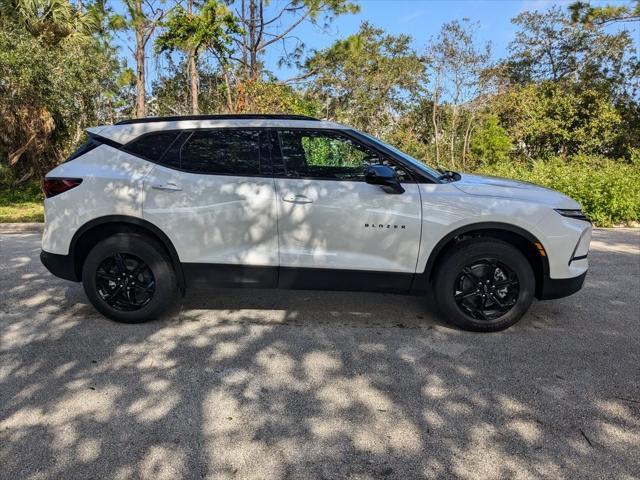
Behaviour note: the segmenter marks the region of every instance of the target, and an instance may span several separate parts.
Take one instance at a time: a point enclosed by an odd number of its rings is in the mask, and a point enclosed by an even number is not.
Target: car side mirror
[[[370,165],[365,172],[365,182],[371,184],[380,186],[386,193],[393,194],[401,194],[405,192],[405,190],[400,183],[399,179],[395,170],[388,166],[384,165]]]

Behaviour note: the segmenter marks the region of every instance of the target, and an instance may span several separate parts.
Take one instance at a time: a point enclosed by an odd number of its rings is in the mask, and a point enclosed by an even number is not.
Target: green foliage
[[[580,153],[613,157],[628,156],[629,145],[624,138],[623,118],[606,89],[593,88],[567,81],[555,82],[532,83],[522,87],[514,87],[492,99],[489,109],[499,116],[501,123],[508,126],[507,130],[514,144],[518,146],[517,152],[531,158],[538,158],[555,155],[572,155]]]
[[[598,7],[594,7],[589,2],[577,1],[569,6],[572,21],[582,23],[588,26],[601,25],[616,22],[640,21],[640,0],[635,0],[635,5],[633,8],[628,5],[606,5]]]
[[[36,30],[28,29],[23,25],[26,21],[6,22],[0,19],[0,116],[0,161],[12,166],[12,177],[21,180],[34,177],[38,178],[62,159],[83,138],[83,127],[115,120],[117,113],[119,88],[115,82],[120,66],[112,50],[94,36],[72,29],[70,34],[52,41],[50,35],[51,29]],[[65,18],[54,17],[52,21],[61,22]]]
[[[565,193],[579,202],[588,216],[597,226],[606,227],[632,222],[640,222],[640,163],[626,163],[601,157],[577,156],[567,161],[557,157],[546,161],[501,163],[479,167],[476,171],[479,173],[526,181],[544,186]]]
[[[569,14],[558,7],[553,7],[545,12],[522,12],[513,21],[519,28],[515,39],[510,45],[511,56],[506,62],[511,80],[522,84],[535,81],[571,79],[590,85],[604,81],[617,86],[623,85],[631,67],[635,62],[633,54],[633,40],[629,32],[624,30],[610,33],[602,28],[590,28],[572,21]]]
[[[391,36],[367,23],[363,23],[358,33],[337,42],[327,49],[315,53],[306,64],[307,73],[313,75],[313,81],[309,86],[309,93],[317,97],[323,108],[323,115],[329,118],[347,122],[357,128],[364,129],[376,135],[382,135],[388,131],[394,117],[406,111],[413,96],[419,92],[424,72],[424,67],[419,57],[410,47],[411,38],[406,35]]]
[[[208,48],[223,58],[229,54],[233,34],[240,34],[241,30],[233,14],[223,3],[217,0],[207,0],[202,6],[197,14],[191,14],[180,6],[174,8],[167,21],[162,23],[166,30],[157,37],[155,45],[156,52],[180,50],[192,50],[197,53],[201,48]]]
[[[237,105],[237,110],[241,112],[262,113],[289,113],[313,116],[317,116],[319,108],[317,101],[295,90],[290,86],[278,82],[258,81],[249,80],[239,85],[241,92],[240,98],[245,98],[249,99],[249,103]]]
[[[480,126],[475,130],[471,139],[471,152],[475,160],[487,164],[494,164],[508,161],[510,153],[513,147],[511,140],[506,130],[499,123],[497,116],[491,115],[486,117]]]
[[[152,96],[156,101],[150,105],[153,115],[183,115],[190,114],[189,81],[187,74],[186,62],[175,64],[170,61],[164,72],[152,85]],[[199,83],[198,94],[200,111],[204,113],[226,112],[224,79],[218,70],[202,67],[199,70]]]
[[[348,142],[336,139],[332,139],[325,137],[302,137],[302,145],[306,155],[308,165],[319,166],[346,167],[360,166],[364,162],[366,154],[361,150],[355,147]]]

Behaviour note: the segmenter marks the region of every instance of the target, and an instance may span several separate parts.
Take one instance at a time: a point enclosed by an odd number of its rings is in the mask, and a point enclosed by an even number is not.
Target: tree
[[[305,67],[305,75],[309,75],[308,92],[319,99],[325,117],[343,121],[376,135],[383,136],[390,133],[399,116],[403,114],[417,96],[424,82],[424,67],[419,57],[410,47],[411,38],[407,35],[389,35],[365,22],[361,25],[358,33],[337,42],[329,48],[314,53],[307,61]]]
[[[627,30],[608,34],[602,27],[589,28],[582,24],[572,22],[569,14],[555,6],[546,12],[523,12],[512,21],[519,27],[515,40],[509,45],[510,57],[507,62],[507,69],[509,77],[513,82],[521,84],[546,80],[557,81],[569,79],[591,85],[601,82],[607,82],[615,86],[623,86],[627,75],[637,62],[633,55],[633,42]]]
[[[0,6],[3,12],[0,22],[0,118],[0,161],[10,168],[12,178],[19,182],[40,176],[61,160],[79,139],[87,123],[103,123],[107,120],[108,106],[117,103],[120,89],[115,80],[123,69],[108,44],[108,38],[103,38],[83,21],[87,12],[79,12],[65,0],[57,0],[53,3],[41,3],[39,8],[21,8],[18,2],[1,1]]]
[[[636,0],[634,8],[629,5],[607,5],[599,7],[592,6],[590,2],[581,1],[577,1],[569,6],[572,22],[581,23],[588,26],[603,26],[610,23],[631,22],[640,22],[640,0]]]
[[[475,131],[471,140],[471,151],[475,159],[487,163],[499,163],[508,161],[509,154],[513,147],[512,143],[507,131],[500,124],[497,115],[488,115],[483,120],[479,128]]]
[[[583,5],[572,7],[575,14],[590,16],[592,21],[574,22],[569,13],[554,7],[546,12],[524,12],[512,20],[520,27],[510,47],[510,55],[495,72],[503,77],[503,94],[493,106],[498,108],[502,124],[506,125],[521,151],[533,156],[548,153],[570,155],[579,152],[631,158],[633,149],[638,147],[639,103],[637,94],[640,90],[640,65],[629,31],[621,30],[612,32],[604,28],[604,22],[596,22],[595,17],[604,15],[606,10],[593,11]],[[606,15],[619,15],[621,11],[608,9]],[[507,99],[508,107],[501,103]]]
[[[158,7],[158,3],[153,0],[143,2],[143,0],[123,0],[127,11],[127,18],[123,20],[121,27],[125,26],[133,30],[135,38],[135,43],[134,54],[136,65],[136,94],[134,115],[138,118],[146,116],[146,78],[145,55],[147,45],[159,23],[165,15],[165,11]]]
[[[87,19],[83,17],[82,12],[73,7],[67,0],[0,0],[0,12],[2,16],[16,23],[34,37],[40,38],[51,44],[55,44],[66,38],[77,34],[82,35],[90,31],[85,23]]]
[[[240,29],[234,17],[224,4],[216,0],[208,0],[199,8],[199,12],[193,13],[193,2],[189,0],[187,11],[178,6],[163,25],[166,29],[156,40],[156,51],[160,52],[180,50],[186,52],[192,114],[199,114],[198,92],[199,77],[197,63],[202,49],[208,49],[218,60],[221,65],[225,66],[230,53],[231,35],[239,33]]]
[[[446,97],[449,102],[449,163],[453,168],[456,164],[456,140],[461,137],[464,139],[461,158],[464,166],[467,153],[469,140],[477,107],[472,101],[479,102],[484,86],[482,72],[487,68],[490,57],[490,43],[477,47],[474,37],[479,25],[472,23],[467,19],[460,21],[454,21],[443,25],[438,36],[427,49],[425,59],[431,78],[432,105],[431,120],[433,124],[436,153],[436,164],[440,165],[440,134],[443,128],[441,114],[441,101]],[[463,135],[459,133],[460,111],[463,107],[467,109]]]
[[[624,139],[623,118],[613,102],[609,91],[605,88],[590,87],[567,81],[556,82],[547,81],[520,87],[515,86],[494,99],[491,104],[491,110],[499,117],[501,125],[505,125],[518,152],[532,159],[560,155],[566,157],[578,154],[599,155],[615,158],[629,155]]]
[[[189,71],[186,57],[181,57],[180,62],[176,63],[169,56],[168,63],[152,84],[152,96],[155,102],[149,107],[153,115],[185,115],[192,113]],[[226,90],[223,75],[217,65],[213,68],[205,62],[199,62],[198,67],[198,104],[200,112],[218,112],[227,110]]]
[[[356,13],[359,9],[356,4],[347,0],[291,0],[271,14],[269,18],[265,17],[268,0],[231,0],[243,29],[243,34],[236,39],[237,48],[240,52],[239,60],[242,66],[244,77],[256,81],[262,72],[260,57],[266,49],[277,44],[281,43],[283,54],[280,60],[285,63],[296,62],[301,56],[305,44],[298,38],[293,35],[294,30],[301,24],[306,21],[322,26],[326,25],[339,15],[347,13]],[[287,45],[291,42],[295,43],[293,48]]]

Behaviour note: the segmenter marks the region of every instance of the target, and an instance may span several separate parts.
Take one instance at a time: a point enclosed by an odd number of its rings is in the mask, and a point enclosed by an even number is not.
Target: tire
[[[152,238],[137,234],[121,233],[107,238],[96,244],[86,257],[82,271],[82,280],[85,292],[93,306],[106,317],[118,322],[127,323],[140,323],[157,318],[171,311],[176,302],[178,291],[176,276],[174,269],[162,246]]]
[[[531,306],[535,292],[535,277],[530,264],[521,252],[512,245],[497,239],[477,238],[462,241],[449,250],[437,265],[434,279],[433,288],[437,305],[445,320],[465,330],[484,332],[493,332],[503,330],[518,322]]]

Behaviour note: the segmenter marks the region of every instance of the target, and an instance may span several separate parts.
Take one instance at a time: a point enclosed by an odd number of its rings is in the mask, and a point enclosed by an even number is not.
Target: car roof
[[[87,131],[91,134],[106,138],[121,144],[125,144],[144,134],[161,131],[218,128],[294,128],[317,129],[348,129],[348,127],[332,122],[320,120],[309,117],[290,115],[217,115],[211,116],[159,117],[154,117],[124,121],[113,125],[106,125],[87,128]]]

